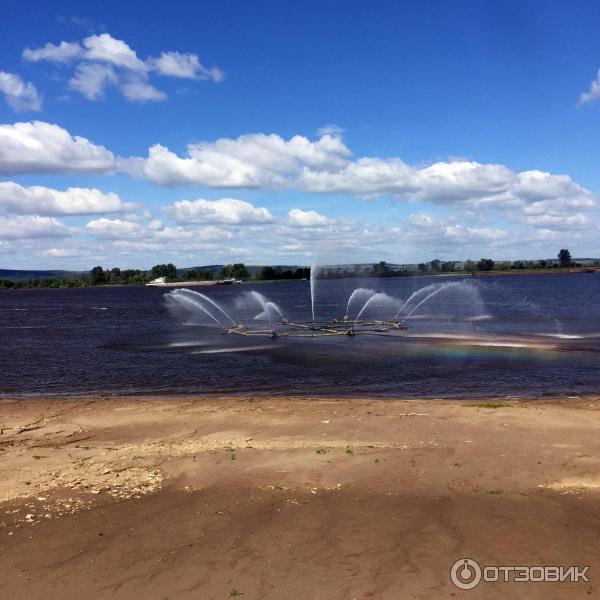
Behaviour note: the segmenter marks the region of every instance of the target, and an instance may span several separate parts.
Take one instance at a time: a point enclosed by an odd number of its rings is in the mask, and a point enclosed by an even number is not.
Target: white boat
[[[184,287],[206,286],[219,285],[224,285],[238,283],[242,283],[242,281],[234,278],[229,278],[221,280],[192,281],[174,282],[167,282],[165,277],[159,277],[144,285],[151,287],[171,288]]]

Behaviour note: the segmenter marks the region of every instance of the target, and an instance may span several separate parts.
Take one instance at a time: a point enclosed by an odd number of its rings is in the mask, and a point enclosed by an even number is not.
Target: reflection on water
[[[309,281],[204,288],[202,303],[191,291],[172,294],[186,300],[165,302],[164,290],[140,287],[5,291],[0,294],[0,362],[3,367],[0,388],[2,394],[68,393],[217,392],[403,396],[430,397],[578,394],[598,392],[600,381],[600,274],[577,274],[516,277],[494,277],[471,280],[441,278],[317,280],[313,288],[315,319],[329,323],[333,318],[366,321],[406,321],[408,330],[394,330],[385,335],[330,336],[317,338],[255,337],[222,333],[234,323],[262,323],[263,330],[278,326],[283,316],[301,322],[312,322]]]

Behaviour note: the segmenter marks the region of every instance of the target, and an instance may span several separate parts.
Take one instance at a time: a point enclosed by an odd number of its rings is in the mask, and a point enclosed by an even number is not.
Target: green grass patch
[[[230,593],[229,597],[238,597],[242,595],[244,593],[237,590],[238,589],[233,589]]]
[[[318,448],[316,451],[316,453],[322,455],[327,453],[329,451],[325,448]]]
[[[41,455],[33,455],[33,459],[38,460],[45,458],[47,458],[47,456]]]
[[[353,455],[354,453],[352,447],[347,447],[345,451],[347,455]]]
[[[504,494],[504,490],[499,488],[495,489],[489,490],[488,491],[487,493],[491,495],[502,495]]]

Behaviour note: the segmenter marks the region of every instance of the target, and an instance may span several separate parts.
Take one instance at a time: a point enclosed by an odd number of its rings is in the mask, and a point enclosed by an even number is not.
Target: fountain
[[[280,337],[323,337],[367,333],[371,335],[395,335],[408,327],[403,319],[426,318],[421,309],[425,306],[434,308],[433,316],[427,314],[428,318],[471,321],[482,316],[484,307],[477,286],[467,281],[457,281],[429,284],[413,292],[404,302],[385,293],[366,288],[358,287],[352,291],[345,304],[346,311],[342,320],[334,318],[330,321],[315,321],[316,282],[318,267],[313,263],[310,283],[311,321],[287,320],[282,310],[277,304],[258,291],[252,290],[235,299],[236,319],[215,300],[202,293],[185,289],[177,289],[166,294],[168,304],[172,308],[180,307],[187,313],[192,312],[209,318],[210,322],[219,326],[227,333],[249,336],[266,336],[274,339]],[[252,305],[258,304],[262,311],[248,319],[240,316],[239,312],[251,310],[249,299]],[[367,321],[362,320],[376,306],[381,317]],[[352,308],[360,300],[364,300],[354,319],[349,317]],[[268,328],[258,322],[267,320]],[[395,310],[393,318],[389,313]]]
[[[451,282],[441,285],[432,291],[427,295],[421,301],[416,304],[408,314],[407,317],[409,317],[425,303],[432,299],[434,297],[451,287],[455,287],[462,284],[462,282]]]
[[[411,309],[406,316],[406,318],[415,318],[418,310],[426,304],[431,304],[434,298],[451,300],[455,300],[451,314],[445,316],[451,316],[454,318],[459,318],[468,316],[471,320],[483,316],[484,310],[484,305],[479,293],[478,288],[469,281],[454,281],[441,284],[436,288],[432,290]],[[437,317],[444,316],[444,312],[439,306],[436,311]],[[461,314],[460,310],[468,314]],[[455,301],[460,299],[460,303]]]
[[[423,287],[419,289],[412,293],[409,297],[401,306],[394,318],[396,319],[399,318],[400,314],[414,299],[428,294],[432,290],[436,289],[440,284],[435,283]]]
[[[352,305],[353,301],[362,298],[368,299],[377,293],[373,290],[365,288],[356,288],[350,295],[347,304],[346,308],[346,312],[344,316],[344,320],[349,319],[350,307]]]
[[[200,302],[191,297],[183,294],[175,294],[175,291],[179,292],[179,290],[176,290],[166,295],[166,301],[168,306],[175,307],[181,307],[188,312],[193,313],[197,310],[211,318],[217,325],[223,327],[223,324]]]
[[[256,315],[253,319],[259,320],[263,320],[266,318],[271,325],[271,310],[278,314],[281,319],[284,320],[283,314],[279,306],[275,303],[266,299],[264,295],[254,290],[247,293],[252,299],[256,300],[261,307],[262,308],[262,312]]]
[[[310,270],[310,288],[311,304],[312,318],[313,324],[315,321],[315,296],[316,280],[318,268],[314,260]]]
[[[204,294],[199,292],[194,291],[184,288],[179,288],[170,293],[176,296],[187,296],[193,299],[196,299],[197,302],[205,301],[214,307],[224,315],[235,326],[235,321],[231,317],[222,307],[210,298]]]
[[[366,301],[363,306],[358,313],[354,321],[355,326],[362,315],[371,303],[378,301],[383,301],[392,302],[395,300],[384,293],[376,293],[369,297]]]

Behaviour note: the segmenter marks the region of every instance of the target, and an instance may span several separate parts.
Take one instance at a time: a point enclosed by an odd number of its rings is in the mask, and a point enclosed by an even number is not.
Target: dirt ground
[[[117,598],[225,600],[229,598],[323,600],[478,598],[592,598],[600,596],[600,398],[575,398],[552,401],[506,401],[505,406],[469,401],[341,400],[310,398],[226,398],[191,396],[58,399],[0,399],[0,599],[90,599]],[[466,557],[483,565],[526,565],[589,566],[586,582],[482,582],[472,590],[459,590],[450,579],[451,565]]]

